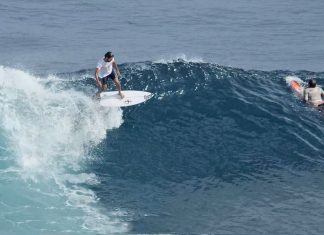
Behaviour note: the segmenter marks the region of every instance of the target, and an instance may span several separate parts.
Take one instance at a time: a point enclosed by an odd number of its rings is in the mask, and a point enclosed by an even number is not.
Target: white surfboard
[[[117,91],[113,91],[105,92],[100,93],[100,99],[101,97],[100,104],[101,106],[112,107],[124,107],[139,104],[146,101],[152,97],[153,97],[153,94],[149,92],[142,91],[128,90],[123,90],[122,92],[125,96],[122,100],[120,96]]]

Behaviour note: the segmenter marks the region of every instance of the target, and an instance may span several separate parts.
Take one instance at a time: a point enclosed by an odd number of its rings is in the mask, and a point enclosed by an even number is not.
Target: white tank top
[[[114,57],[110,62],[106,62],[105,63],[104,58],[103,58],[99,60],[97,64],[96,68],[100,69],[99,72],[99,77],[102,78],[107,76],[111,74],[112,72],[113,67],[112,65],[114,61]]]
[[[314,88],[306,88],[304,92],[304,97],[306,101],[313,102],[317,102],[322,101],[322,97],[321,97],[323,93],[323,91],[320,87],[316,87]]]

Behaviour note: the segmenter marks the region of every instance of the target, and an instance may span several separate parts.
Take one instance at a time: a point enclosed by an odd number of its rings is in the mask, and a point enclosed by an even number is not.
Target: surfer
[[[116,62],[115,62],[113,53],[111,52],[107,52],[104,56],[104,57],[99,60],[96,67],[95,75],[96,83],[99,89],[97,93],[96,94],[97,97],[100,97],[100,93],[107,90],[108,82],[109,79],[113,80],[113,81],[117,88],[119,95],[123,98],[125,97],[123,93],[121,91],[121,84],[118,78],[120,76],[120,72]]]
[[[324,91],[319,87],[316,86],[316,80],[314,79],[310,79],[308,82],[308,86],[304,91],[304,100],[310,103],[316,107],[324,105],[324,101],[323,99],[324,95]]]

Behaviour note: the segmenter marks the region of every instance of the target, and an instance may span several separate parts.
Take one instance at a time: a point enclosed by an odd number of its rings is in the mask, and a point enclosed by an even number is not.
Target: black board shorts
[[[116,75],[114,71],[112,71],[111,74],[108,75],[108,76],[101,78],[100,79],[100,80],[102,84],[103,85],[107,85],[108,81],[109,78],[113,80],[116,78]]]

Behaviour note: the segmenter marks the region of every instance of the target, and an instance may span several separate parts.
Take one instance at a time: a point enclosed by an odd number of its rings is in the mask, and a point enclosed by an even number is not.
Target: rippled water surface
[[[288,85],[292,79],[299,80],[304,86],[308,78],[314,78],[324,87],[323,58],[323,1],[239,1],[115,1],[34,1],[24,2],[15,0],[0,2],[0,234],[82,234],[179,233],[256,234],[323,234],[324,202],[323,168],[324,158],[324,113],[303,103]],[[121,83],[125,89],[151,91],[155,96],[144,104],[125,108],[102,108],[92,98],[96,90],[93,76],[95,63],[108,50],[114,51],[122,73]]]

